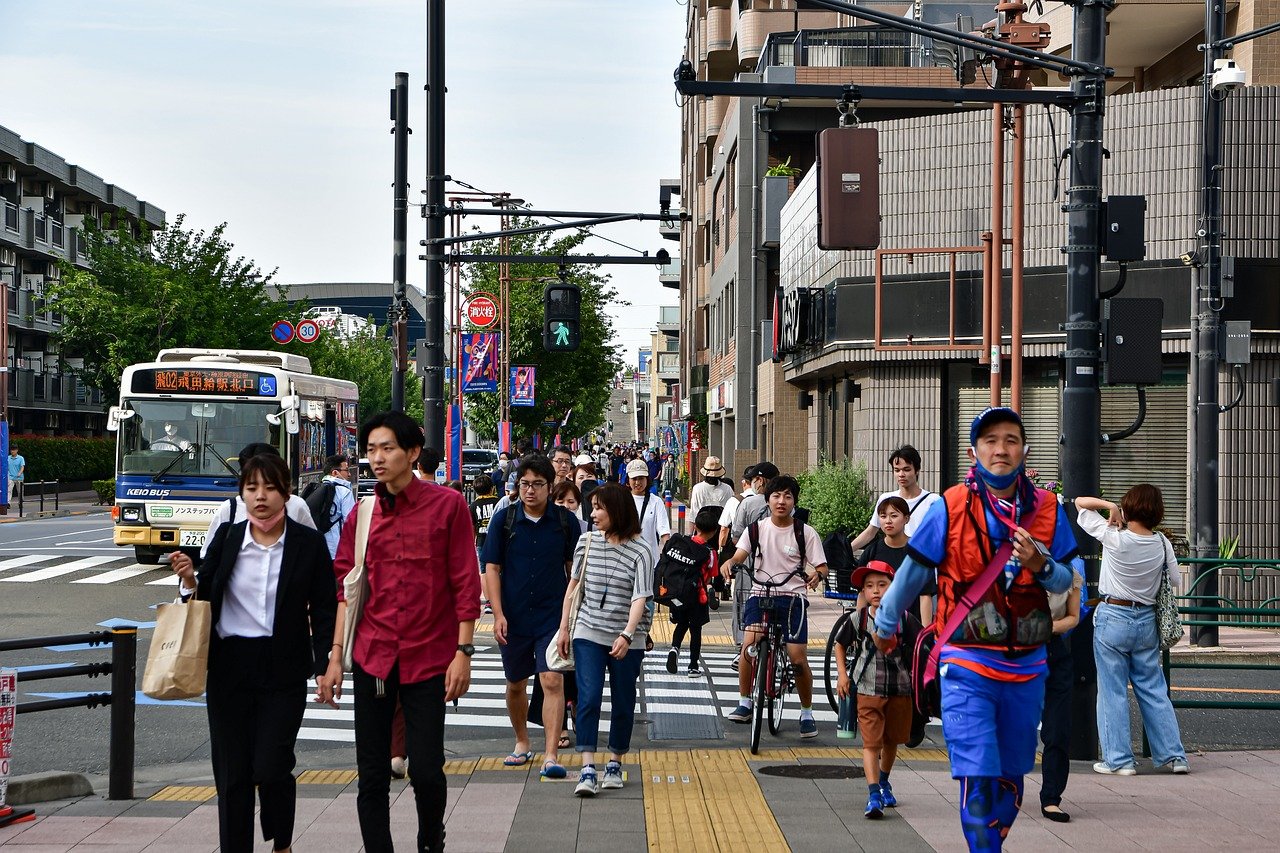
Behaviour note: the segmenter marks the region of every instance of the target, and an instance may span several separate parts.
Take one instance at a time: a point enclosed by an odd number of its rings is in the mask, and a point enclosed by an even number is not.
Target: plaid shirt
[[[860,652],[850,671],[850,677],[855,683],[857,693],[861,695],[888,697],[911,695],[910,667],[907,657],[909,653],[901,639],[892,652],[886,655],[877,649],[869,631],[865,630],[865,611],[860,611],[859,620],[864,627],[854,637],[853,620],[847,621],[836,641],[849,650],[860,646]]]

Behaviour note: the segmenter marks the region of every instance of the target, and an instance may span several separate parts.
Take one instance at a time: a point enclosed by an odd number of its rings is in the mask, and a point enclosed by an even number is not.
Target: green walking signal
[[[578,349],[581,341],[580,328],[580,289],[578,285],[562,281],[546,285],[544,292],[543,346],[549,352],[572,352]]]

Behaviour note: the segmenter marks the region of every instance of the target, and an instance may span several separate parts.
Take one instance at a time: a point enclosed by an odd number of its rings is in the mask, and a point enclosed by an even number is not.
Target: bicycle
[[[858,593],[845,593],[831,587],[832,575],[828,574],[824,598],[831,600],[837,600],[842,603],[843,613],[838,617],[831,630],[826,643],[823,672],[826,694],[833,711],[838,713],[839,707],[836,691],[838,672],[834,665],[836,639],[848,622],[852,619],[855,612]]]
[[[787,694],[795,690],[794,668],[786,650],[786,634],[790,621],[791,607],[798,606],[801,596],[791,593],[779,593],[755,596],[765,634],[744,654],[744,658],[755,658],[755,673],[752,691],[754,701],[750,732],[750,749],[752,754],[758,754],[761,733],[766,719],[770,733],[775,736],[779,733]],[[759,581],[752,570],[752,582],[768,591],[776,589],[797,575],[803,575],[804,569],[802,564],[778,582]]]

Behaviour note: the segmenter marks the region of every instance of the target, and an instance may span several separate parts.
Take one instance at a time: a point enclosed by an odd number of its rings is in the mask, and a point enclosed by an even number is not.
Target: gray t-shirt
[[[626,629],[632,602],[637,599],[647,599],[652,596],[653,570],[648,548],[637,537],[617,545],[608,542],[600,531],[591,531],[579,539],[573,558],[572,578],[581,579],[586,545],[590,538],[590,553],[586,568],[585,593],[572,639],[585,639],[602,645],[611,646],[620,633]],[[645,613],[633,635],[632,648],[643,648],[651,620],[650,613]]]
[[[767,496],[753,494],[742,499],[738,506],[731,530],[731,538],[733,542],[738,542],[746,530],[751,524],[764,518],[768,513]]]

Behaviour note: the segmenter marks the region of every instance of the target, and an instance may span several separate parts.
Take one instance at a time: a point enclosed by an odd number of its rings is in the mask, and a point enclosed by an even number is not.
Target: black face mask
[[[717,486],[720,482],[720,478],[716,477],[706,476],[702,479],[708,484],[713,486]]]

